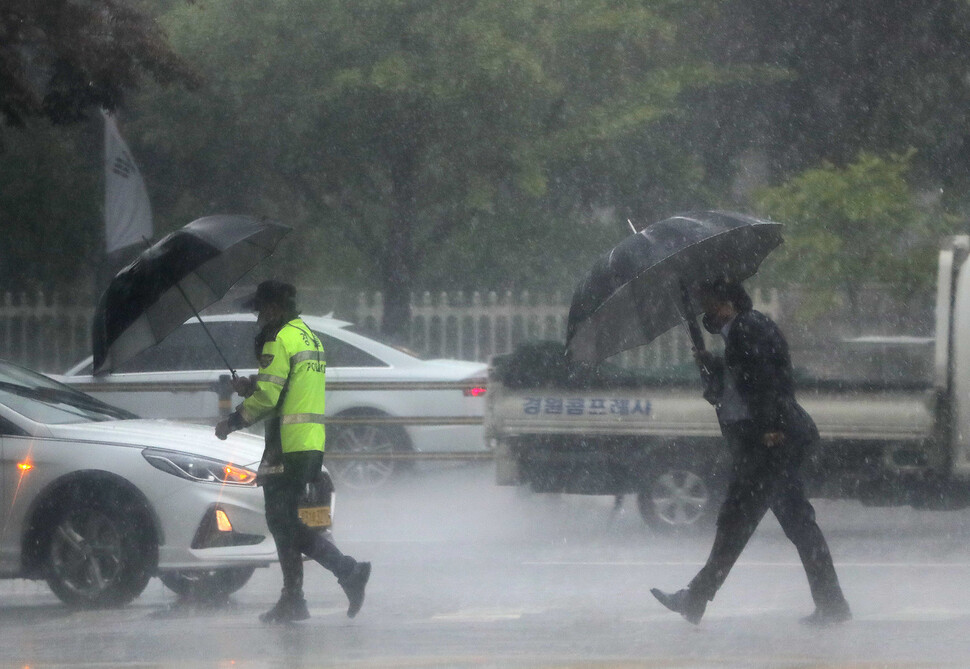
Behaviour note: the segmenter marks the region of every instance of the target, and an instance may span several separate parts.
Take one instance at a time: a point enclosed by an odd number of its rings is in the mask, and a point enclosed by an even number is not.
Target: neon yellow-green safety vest
[[[266,341],[261,352],[255,390],[236,410],[247,426],[275,414],[280,420],[281,443],[283,453],[318,450],[323,452],[325,440],[324,414],[325,404],[325,360],[323,347],[319,339],[299,317],[284,323],[274,338]]]

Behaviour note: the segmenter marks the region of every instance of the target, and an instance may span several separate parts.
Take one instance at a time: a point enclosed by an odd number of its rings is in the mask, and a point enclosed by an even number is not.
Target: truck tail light
[[[478,386],[474,386],[463,390],[463,395],[467,397],[479,397],[485,395],[487,388],[483,385]]]

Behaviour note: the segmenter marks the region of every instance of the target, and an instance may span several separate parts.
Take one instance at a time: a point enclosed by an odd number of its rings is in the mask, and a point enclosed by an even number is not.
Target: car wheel
[[[328,461],[327,465],[337,483],[356,489],[372,489],[386,484],[401,468],[401,463],[392,459],[378,459],[382,455],[391,455],[405,449],[404,443],[405,439],[399,430],[383,426],[362,424],[341,426],[336,432],[335,438],[327,440],[326,451],[348,457]],[[353,459],[353,455],[363,455],[364,459]]]
[[[187,570],[163,572],[158,576],[163,584],[180,597],[197,601],[221,601],[244,586],[251,579],[256,567],[234,567],[228,568],[205,570]]]
[[[638,495],[638,505],[641,516],[654,529],[667,532],[686,530],[702,525],[714,515],[718,504],[710,478],[706,473],[684,467],[659,467],[648,484],[646,489]]]
[[[149,559],[150,548],[146,544],[143,533],[131,525],[143,515],[121,505],[110,505],[92,500],[80,507],[64,509],[56,518],[49,540],[46,565],[48,585],[57,596],[68,605],[80,608],[100,608],[127,604],[143,592],[150,578]]]

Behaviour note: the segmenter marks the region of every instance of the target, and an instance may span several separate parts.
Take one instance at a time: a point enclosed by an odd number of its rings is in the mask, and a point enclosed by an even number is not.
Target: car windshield
[[[372,330],[353,325],[347,325],[340,330],[349,332],[366,337],[398,351],[412,357],[423,360],[428,358],[419,354],[413,350],[385,339],[382,335]]]
[[[112,406],[42,375],[9,363],[0,363],[0,403],[34,422],[53,424],[70,423],[135,418],[134,414]]]

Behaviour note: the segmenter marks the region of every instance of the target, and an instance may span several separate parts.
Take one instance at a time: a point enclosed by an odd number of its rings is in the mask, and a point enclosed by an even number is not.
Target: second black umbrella
[[[723,278],[740,281],[755,274],[764,258],[782,242],[780,224],[737,213],[720,211],[703,211],[680,214],[653,224],[627,238],[598,260],[574,293],[567,323],[567,348],[578,361],[597,362],[622,351],[648,343],[682,321],[692,327],[695,346],[699,344],[699,331],[694,320],[696,309],[688,297],[689,289],[702,281]]]

